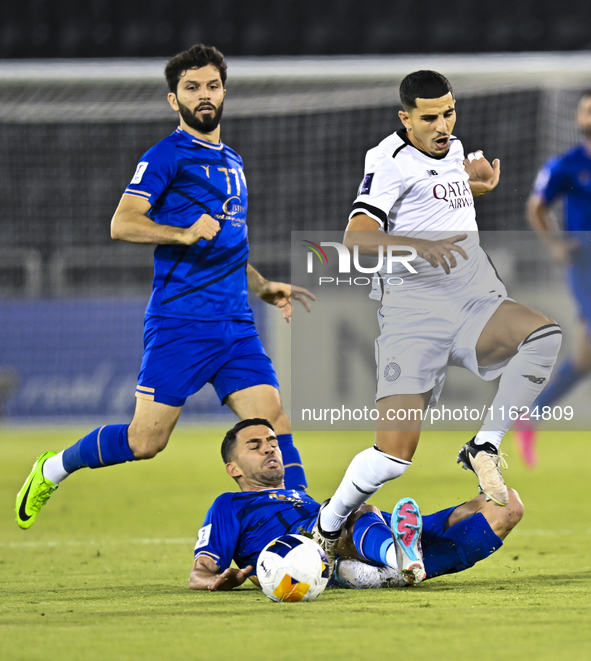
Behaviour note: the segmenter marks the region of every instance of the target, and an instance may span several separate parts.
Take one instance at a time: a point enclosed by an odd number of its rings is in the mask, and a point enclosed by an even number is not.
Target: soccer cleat
[[[51,481],[44,478],[42,471],[43,465],[47,459],[58,454],[51,451],[43,454],[38,458],[33,466],[32,470],[16,498],[16,520],[19,526],[23,529],[28,529],[33,525],[40,510],[49,498],[58,487]]]
[[[326,507],[330,500],[328,498],[321,506],[318,514],[317,519],[311,532],[313,539],[324,551],[327,558],[329,570],[329,575],[332,576],[334,568],[337,552],[337,547],[340,539],[341,531],[329,532],[323,531],[320,525],[320,518],[322,510]]]
[[[394,508],[391,521],[391,527],[395,540],[398,564],[398,568],[405,584],[415,585],[421,582],[426,576],[421,546],[422,518],[418,505],[412,498],[407,497],[400,500]]]
[[[536,450],[536,444],[537,432],[529,420],[525,420],[520,417],[516,421],[513,427],[515,443],[518,453],[525,465],[530,468],[534,468],[538,462]]]
[[[346,558],[337,558],[333,577],[334,585],[342,588],[351,589],[365,589],[394,588],[403,587],[407,584],[401,577],[400,572],[396,569],[385,566],[375,566],[359,560]]]
[[[457,463],[461,463],[464,469],[473,471],[478,476],[480,492],[485,495],[487,500],[491,500],[499,506],[506,506],[509,500],[508,491],[500,470],[500,466],[506,470],[507,464],[503,455],[499,454],[497,449],[492,443],[474,444],[474,438],[463,446],[458,455]]]

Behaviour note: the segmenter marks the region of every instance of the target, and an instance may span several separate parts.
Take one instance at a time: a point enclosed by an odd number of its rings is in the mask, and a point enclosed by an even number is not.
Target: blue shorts
[[[253,322],[249,321],[219,321],[203,322],[187,319],[147,316],[145,320],[144,337],[144,352],[135,397],[159,402],[172,406],[183,406],[187,398],[201,389],[208,382],[212,383],[221,402],[231,393],[258,385],[270,385],[278,389],[278,382],[273,366],[262,345]]]

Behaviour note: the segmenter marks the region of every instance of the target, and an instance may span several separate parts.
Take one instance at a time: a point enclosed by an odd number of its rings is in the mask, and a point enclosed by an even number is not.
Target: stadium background
[[[223,139],[244,155],[251,199],[249,223],[255,264],[268,277],[289,277],[290,231],[340,231],[361,176],[364,151],[392,130],[397,110],[396,85],[405,73],[424,66],[449,74],[460,100],[458,131],[468,149],[480,148],[503,161],[501,185],[477,210],[480,225],[497,241],[494,258],[509,287],[558,310],[568,339],[574,312],[559,271],[549,267],[542,249],[525,227],[523,208],[536,169],[546,157],[578,140],[571,116],[579,89],[591,86],[591,50],[586,1],[502,0],[490,4],[453,0],[443,5],[432,0],[248,1],[187,2],[183,1],[25,0],[3,3],[0,9],[0,443],[0,645],[3,660],[36,661],[57,653],[61,659],[275,659],[378,658],[395,649],[420,661],[433,659],[586,660],[591,643],[589,625],[589,433],[542,435],[540,468],[532,472],[520,465],[509,441],[510,480],[526,502],[526,516],[504,549],[469,572],[427,583],[418,590],[327,593],[316,603],[278,607],[248,588],[228,594],[192,594],[185,588],[196,532],[210,502],[230,485],[219,460],[220,427],[205,424],[219,408],[210,391],[191,403],[170,447],[156,460],[77,475],[60,488],[33,529],[25,533],[14,524],[14,497],[35,456],[50,448],[59,450],[91,429],[89,420],[125,422],[133,411],[133,391],[142,349],[142,318],[151,283],[151,248],[111,242],[110,217],[144,150],[175,128],[175,118],[166,104],[162,68],[167,57],[201,40],[227,52],[230,68]],[[425,512],[462,502],[475,495],[475,482],[454,464],[458,433],[426,434],[404,484],[404,494],[418,498]],[[314,496],[322,500],[333,492],[353,453],[371,444],[371,433],[333,434],[304,432],[297,435]],[[258,322],[281,375],[284,397],[289,395],[289,330],[270,309],[256,307]],[[360,351],[341,374],[342,383],[371,379],[374,365]],[[451,396],[483,398],[485,384],[449,380]],[[386,510],[401,495],[398,483],[383,487],[374,502]],[[581,385],[577,397],[588,408],[589,387]]]
[[[578,91],[589,84],[591,54],[571,50],[587,46],[573,19],[553,15],[550,2],[517,21],[507,19],[501,31],[496,13],[480,49],[523,51],[531,47],[572,48],[563,52],[463,54],[443,52],[475,50],[475,26],[486,19],[483,9],[470,12],[449,9],[449,17],[431,21],[404,18],[418,9],[405,3],[340,3],[337,23],[327,22],[325,14],[337,6],[327,2],[317,14],[296,10],[293,2],[259,3],[217,3],[197,13],[187,5],[152,2],[137,19],[134,6],[95,1],[83,10],[66,3],[31,2],[5,9],[0,35],[0,173],[1,224],[0,277],[0,412],[9,419],[65,419],[80,417],[119,420],[132,414],[133,392],[142,350],[141,316],[150,291],[153,248],[112,242],[108,224],[122,192],[143,152],[175,128],[176,118],[166,102],[162,69],[167,56],[199,39],[216,43],[229,54],[228,96],[223,123],[223,139],[243,156],[249,184],[249,228],[253,263],[267,278],[290,279],[290,231],[341,231],[361,177],[364,153],[398,126],[396,85],[409,70],[435,67],[450,76],[459,100],[457,132],[468,151],[480,149],[502,161],[502,182],[492,195],[476,203],[480,229],[500,232],[493,255],[514,297],[524,296],[535,305],[541,294],[547,312],[569,322],[575,314],[558,271],[548,267],[545,253],[532,236],[517,259],[517,241],[501,237],[504,232],[525,231],[524,205],[537,169],[547,157],[578,140],[572,117]],[[261,333],[278,369],[288,410],[290,401],[289,334],[274,311],[253,301]],[[335,383],[355,382],[360,390],[371,392],[374,366],[359,353],[362,379],[354,366],[344,370],[338,354],[329,358]],[[217,417],[224,414],[210,387],[189,401],[183,416]],[[445,396],[460,401],[477,392],[460,373],[451,378]],[[416,36],[414,50],[398,35],[403,24]],[[582,403],[589,393],[584,385],[578,395]],[[526,35],[542,35],[536,43]]]

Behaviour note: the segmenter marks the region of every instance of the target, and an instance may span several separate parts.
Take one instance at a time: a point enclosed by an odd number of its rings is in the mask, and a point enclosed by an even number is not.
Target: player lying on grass
[[[336,584],[354,588],[396,587],[419,582],[424,579],[465,570],[500,548],[504,539],[522,518],[523,506],[516,491],[509,489],[509,506],[500,509],[482,495],[466,503],[422,517],[416,503],[408,497],[399,501],[391,515],[367,504],[360,505],[349,517],[341,533],[335,576]],[[268,420],[257,418],[240,421],[228,432],[222,443],[222,456],[228,473],[238,484],[241,492],[227,492],[218,497],[209,510],[197,539],[194,564],[189,580],[189,587],[196,590],[229,590],[242,584],[250,576],[256,581],[254,570],[258,555],[269,542],[286,533],[310,533],[317,519],[321,505],[304,492],[293,489],[284,480],[284,466],[276,435]],[[233,559],[240,569],[229,567]]]

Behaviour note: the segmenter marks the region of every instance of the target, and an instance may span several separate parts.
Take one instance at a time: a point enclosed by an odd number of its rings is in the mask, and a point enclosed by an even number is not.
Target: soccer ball
[[[294,534],[287,534],[274,540],[265,547],[258,557],[256,572],[261,587],[265,595],[273,601],[294,602],[316,600],[324,590],[329,580],[328,563],[324,552],[316,542],[302,535]]]

